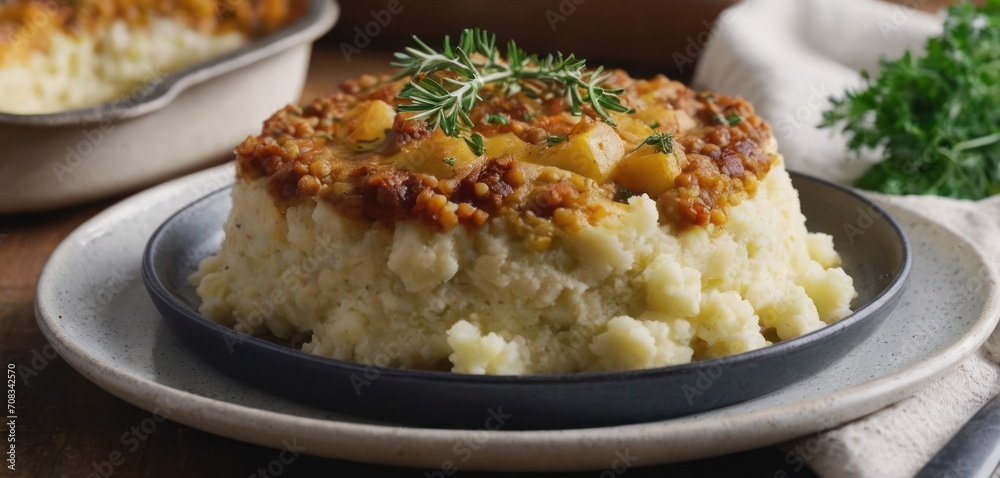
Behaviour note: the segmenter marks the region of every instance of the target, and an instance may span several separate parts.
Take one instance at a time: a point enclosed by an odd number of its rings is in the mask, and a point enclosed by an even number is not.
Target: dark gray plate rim
[[[195,85],[277,54],[294,46],[314,40],[330,29],[339,15],[339,7],[330,0],[308,0],[308,7],[301,17],[276,32],[253,41],[239,48],[168,74],[160,81],[144,87],[140,93],[131,97],[82,109],[41,114],[17,114],[0,112],[0,124],[28,126],[55,126],[78,125],[133,118],[159,110],[172,102],[181,92]]]
[[[893,217],[878,204],[848,188],[806,175],[792,172],[791,176],[831,187],[854,198],[880,214],[887,220],[898,239],[903,253],[902,262],[889,285],[871,301],[858,307],[848,316],[836,322],[796,338],[751,351],[724,357],[656,368],[620,371],[583,372],[568,374],[493,375],[472,375],[441,371],[381,367],[319,356],[252,336],[239,333],[240,341],[248,341],[259,347],[323,366],[333,366],[359,374],[376,367],[382,375],[398,378],[415,379],[433,382],[462,382],[480,384],[536,383],[541,384],[566,383],[660,377],[683,370],[706,371],[729,367],[738,362],[752,362],[771,355],[785,354],[821,341],[868,318],[870,311],[881,307],[904,288],[912,266],[911,244],[903,229]],[[231,189],[229,185],[198,199],[172,215],[153,233],[144,251],[141,269],[141,276],[149,291],[185,317],[223,337],[231,337],[238,333],[205,317],[168,291],[162,280],[155,272],[152,252],[161,233],[176,217],[206,201],[212,200],[218,195],[227,193]]]

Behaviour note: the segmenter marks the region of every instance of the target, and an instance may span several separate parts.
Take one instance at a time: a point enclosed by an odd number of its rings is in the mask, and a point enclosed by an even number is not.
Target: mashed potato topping
[[[296,2],[285,0],[251,0],[236,2],[221,0],[191,0],[177,3],[134,0],[14,0],[0,4],[0,112],[25,114],[47,113],[87,107],[104,102],[127,99],[135,87],[159,80],[170,72],[244,45],[251,39],[275,29],[290,16]]]
[[[309,353],[382,366],[445,370],[474,374],[530,374],[650,368],[745,352],[799,336],[846,316],[856,293],[829,236],[807,232],[794,189],[765,123],[742,100],[698,94],[662,77],[648,81],[632,80],[620,72],[615,80],[627,88],[625,100],[637,111],[616,117],[617,129],[533,99],[485,97],[486,110],[475,114],[488,152],[477,159],[397,113],[390,95],[396,83],[367,79],[303,109],[287,108],[266,123],[263,134],[240,145],[232,208],[221,252],[204,260],[194,276],[204,315],[243,332],[297,339]],[[673,152],[656,152],[640,143],[655,129],[675,135]],[[486,119],[500,112],[510,117],[504,126]],[[743,125],[713,118],[738,114]],[[547,138],[558,133],[567,137],[553,145]]]

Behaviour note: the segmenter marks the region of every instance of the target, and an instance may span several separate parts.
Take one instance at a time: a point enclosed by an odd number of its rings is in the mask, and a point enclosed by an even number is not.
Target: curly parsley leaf
[[[884,160],[871,168],[856,182],[859,187],[894,194],[929,194],[969,199],[977,199],[1000,193],[1000,0],[987,0],[979,7],[967,4],[950,7],[941,37],[928,39],[923,57],[907,52],[897,60],[881,59],[878,77],[873,77],[864,71],[865,87],[847,92],[842,99],[831,98],[832,108],[825,113],[821,127],[840,125],[849,138],[847,147],[853,151],[882,148]]]

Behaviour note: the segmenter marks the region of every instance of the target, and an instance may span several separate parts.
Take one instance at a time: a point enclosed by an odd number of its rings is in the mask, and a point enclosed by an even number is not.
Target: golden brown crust
[[[50,32],[58,29],[74,35],[83,35],[104,29],[115,20],[123,20],[132,25],[141,25],[156,17],[170,17],[175,18],[194,28],[207,33],[220,33],[237,30],[252,38],[268,34],[287,24],[290,20],[299,17],[305,10],[305,0],[9,0],[0,5],[0,61],[6,61],[14,55],[20,57],[35,49],[47,48]]]
[[[582,116],[573,116],[562,98],[535,99],[522,94],[507,96],[485,87],[470,115],[476,132],[488,139],[484,157],[460,159],[470,154],[460,140],[446,137],[440,130],[431,131],[425,121],[409,119],[410,113],[395,113],[402,101],[395,96],[406,81],[367,76],[344,84],[340,90],[303,108],[288,106],[265,122],[262,135],[248,139],[236,149],[239,174],[246,179],[267,178],[271,193],[283,208],[314,196],[326,200],[351,217],[372,221],[392,221],[417,218],[447,229],[459,223],[474,228],[492,217],[504,217],[522,232],[539,229],[570,230],[608,214],[631,193],[648,193],[658,204],[661,222],[683,227],[725,224],[728,209],[754,194],[758,183],[777,160],[770,128],[745,100],[691,89],[660,76],[649,80],[635,80],[616,70],[608,83],[624,89],[623,102],[636,111],[614,116],[625,159],[608,172],[590,173],[550,158],[556,148],[548,144],[551,137],[582,136],[600,124],[599,116],[585,107]],[[618,179],[628,183],[628,173],[619,166],[634,156],[658,155],[656,161],[667,161],[668,187],[657,189],[639,181],[637,190],[625,191]],[[642,141],[655,131],[673,134],[673,151],[660,154]]]

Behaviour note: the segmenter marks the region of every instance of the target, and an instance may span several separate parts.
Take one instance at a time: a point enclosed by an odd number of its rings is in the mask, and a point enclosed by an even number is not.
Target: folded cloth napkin
[[[830,130],[817,128],[830,97],[862,83],[860,69],[876,72],[880,56],[897,57],[906,50],[921,51],[926,37],[940,33],[944,15],[930,15],[901,5],[872,0],[746,0],[721,14],[705,47],[694,76],[695,86],[746,97],[772,126],[789,168],[845,184],[852,182],[878,157],[874,154],[855,159],[845,150],[846,138]],[[953,372],[903,402],[815,437],[823,444],[817,452],[803,458],[822,476],[882,477],[913,476],[984,403],[1000,392],[1000,333],[994,333],[985,346]],[[995,266],[1000,265],[1000,196],[976,202],[925,196],[877,196],[880,201],[899,205],[947,225],[969,239]],[[917,7],[928,0],[908,0]]]

